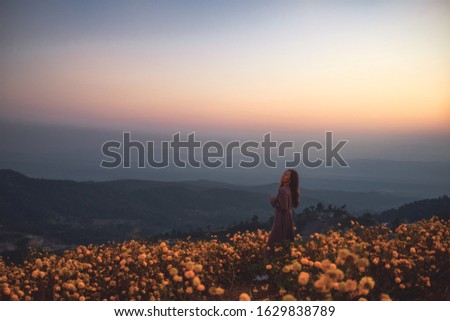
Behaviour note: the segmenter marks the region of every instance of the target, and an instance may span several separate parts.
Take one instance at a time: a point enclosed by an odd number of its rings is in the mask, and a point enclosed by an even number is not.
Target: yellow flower
[[[320,291],[325,293],[330,291],[331,286],[331,281],[327,275],[323,274],[321,274],[319,278],[319,279],[314,282],[314,287],[318,289]]]
[[[358,285],[356,281],[350,279],[345,282],[345,288],[347,292],[352,292],[356,290]]]
[[[212,286],[213,287],[210,287],[208,291],[210,295],[214,296],[216,293],[216,287]]]
[[[309,273],[303,271],[299,274],[298,279],[298,283],[301,285],[306,285],[309,281],[310,276]]]
[[[369,266],[369,260],[366,258],[360,258],[358,261],[358,266],[360,267],[364,267],[364,268]]]
[[[39,258],[35,260],[35,263],[38,268],[42,268],[43,264],[41,258],[40,260]]]
[[[290,265],[286,265],[282,268],[282,272],[285,273],[289,273],[291,271],[291,267]]]
[[[359,291],[361,295],[367,295],[370,291],[370,290],[374,288],[375,283],[373,279],[370,277],[363,277],[360,281],[358,287]]]
[[[296,272],[300,270],[301,269],[301,265],[298,261],[294,261],[292,265],[291,266],[292,271],[295,271]]]
[[[391,301],[391,299],[389,295],[384,293],[383,292],[380,296],[380,300],[383,301]]]
[[[192,284],[195,288],[196,287],[200,284],[201,284],[201,282],[199,278],[199,276],[198,278],[197,276],[193,278]]]
[[[31,275],[32,275],[33,278],[38,278],[39,276],[39,272],[41,272],[37,269],[33,271]]]
[[[190,270],[189,270],[185,272],[184,276],[189,279],[192,278],[196,277],[195,276],[195,275],[194,271]]]
[[[246,293],[241,293],[239,297],[239,300],[242,301],[251,301],[251,300],[250,296]]]
[[[3,291],[4,295],[8,296],[12,293],[11,292],[10,288],[6,287],[3,289]]]
[[[319,268],[320,268],[324,271],[327,271],[328,269],[332,269],[336,268],[336,265],[331,263],[330,260],[326,259],[324,260],[322,260],[322,261]]]
[[[296,301],[296,299],[293,295],[289,294],[287,294],[283,296],[282,300],[285,301]]]
[[[328,269],[326,272],[326,274],[330,279],[339,281],[343,279],[344,278],[344,274],[342,270],[338,269],[334,270]]]
[[[340,249],[338,252],[338,258],[342,260],[343,261],[345,261],[347,257],[347,256],[351,254],[349,250],[347,249]]]
[[[175,275],[174,277],[173,275],[173,280],[176,282],[182,282],[183,280],[182,276]]]

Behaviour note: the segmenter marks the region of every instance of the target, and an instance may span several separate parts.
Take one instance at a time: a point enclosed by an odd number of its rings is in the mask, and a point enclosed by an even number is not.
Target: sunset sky
[[[450,122],[450,1],[388,1],[95,1],[2,1],[0,5],[0,114],[2,119],[121,128],[143,128],[152,126],[177,130],[243,130],[329,130],[359,133],[447,133]]]

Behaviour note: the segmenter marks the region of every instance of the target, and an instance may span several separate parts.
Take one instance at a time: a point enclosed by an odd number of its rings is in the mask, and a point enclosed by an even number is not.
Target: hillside
[[[236,219],[242,219],[241,214],[248,212],[247,217],[257,214],[261,217],[270,217],[273,213],[267,202],[267,197],[276,193],[279,184],[250,186],[236,185],[205,180],[173,182],[138,180],[121,180],[106,182],[80,182],[68,180],[56,180],[31,178],[12,170],[0,170],[0,197],[5,220],[19,218],[25,222],[32,221],[38,216],[40,221],[47,220],[57,221],[62,218],[72,219],[152,219],[164,210],[169,220],[159,219],[155,229],[159,232],[168,225],[173,226],[173,216],[177,216],[175,221],[187,229],[198,227],[196,215],[208,214],[206,220],[199,225],[215,224],[213,225],[227,224]],[[415,199],[401,197],[375,192],[362,193],[327,190],[311,190],[302,187],[301,196],[300,211],[319,202],[339,206],[345,204],[349,211],[360,212],[368,211],[375,212],[399,206]],[[227,208],[239,211],[240,215],[234,215],[232,211],[226,211]]]
[[[51,251],[77,245],[134,239],[145,239],[152,236],[175,231],[187,233],[200,229],[222,229],[238,222],[249,220],[256,215],[262,223],[273,216],[273,209],[268,203],[268,196],[276,193],[279,184],[247,186],[204,180],[173,182],[138,180],[120,180],[105,182],[59,180],[36,178],[31,178],[12,170],[0,170],[0,255],[13,256],[22,253],[29,245],[45,247]],[[299,212],[318,203],[342,205],[346,204],[349,211],[361,212],[366,209],[385,209],[403,204],[409,199],[378,193],[363,193],[311,190],[302,188]]]
[[[434,216],[438,216],[445,219],[450,219],[450,198],[446,195],[435,199],[427,199],[414,202],[402,205],[397,209],[392,209],[385,211],[380,214],[380,220],[398,220],[415,221],[419,219],[428,219]]]
[[[38,179],[27,177],[14,171],[2,170],[0,174],[0,209],[2,213],[0,224],[7,230],[42,235],[51,238],[57,238],[65,242],[74,243],[105,242],[109,240],[125,240],[133,234],[149,235],[177,228],[187,230],[210,224],[216,226],[225,225],[235,220],[266,212],[269,216],[270,210],[267,206],[266,195],[247,191],[237,191],[219,187],[200,190],[181,184],[169,184],[157,182],[121,181],[102,183]]]
[[[435,218],[408,225],[400,225],[394,231],[379,225],[368,228],[354,222],[350,230],[330,232],[323,234],[316,233],[306,240],[297,235],[290,247],[280,247],[277,251],[278,255],[271,260],[263,261],[262,254],[268,235],[267,231],[239,232],[229,236],[227,241],[212,240],[195,242],[188,239],[170,243],[160,241],[155,243],[131,241],[104,245],[80,246],[61,255],[35,252],[18,265],[8,264],[0,259],[0,300],[267,300],[450,300],[448,269],[450,262],[450,221]],[[267,280],[255,281],[257,274],[267,274]]]

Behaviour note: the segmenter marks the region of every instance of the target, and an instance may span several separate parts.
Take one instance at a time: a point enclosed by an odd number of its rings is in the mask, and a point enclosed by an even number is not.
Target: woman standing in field
[[[278,191],[278,195],[270,197],[270,204],[276,209],[273,224],[264,254],[264,258],[269,259],[274,255],[274,248],[277,244],[281,245],[288,241],[292,242],[294,239],[294,225],[293,208],[297,208],[299,204],[299,179],[298,174],[294,169],[289,169],[284,172],[281,178],[281,182]]]

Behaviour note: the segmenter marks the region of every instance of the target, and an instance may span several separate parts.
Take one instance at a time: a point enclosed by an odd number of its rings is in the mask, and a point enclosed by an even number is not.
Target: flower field
[[[378,226],[367,228],[355,222],[351,229],[343,231],[331,231],[326,234],[315,234],[303,239],[298,234],[293,244],[287,244],[277,249],[277,256],[270,261],[264,261],[262,255],[268,236],[268,231],[246,232],[229,235],[228,241],[222,242],[214,238],[208,241],[192,241],[188,239],[171,244],[162,241],[155,243],[132,241],[102,245],[80,246],[61,255],[38,252],[30,252],[28,259],[18,265],[7,264],[0,258],[0,300],[7,300],[446,300],[450,299],[449,286],[450,282],[449,257],[450,221],[434,218],[413,224],[401,225],[393,231],[383,226]],[[261,282],[255,281],[256,275],[267,274],[269,279]]]

